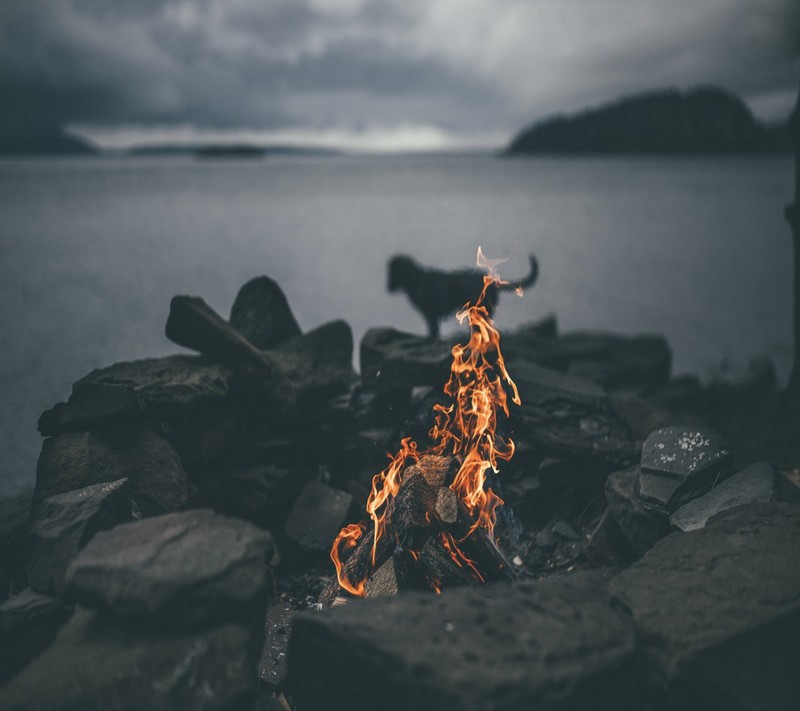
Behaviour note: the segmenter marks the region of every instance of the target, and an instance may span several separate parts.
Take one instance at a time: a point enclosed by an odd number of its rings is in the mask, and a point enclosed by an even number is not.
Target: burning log
[[[479,581],[464,568],[455,563],[450,553],[435,538],[429,538],[418,555],[417,561],[430,585],[436,590],[468,585],[476,585]]]
[[[365,584],[365,594],[367,598],[392,596],[397,594],[402,588],[407,580],[409,571],[404,556],[400,555],[394,555],[385,562]]]
[[[458,497],[452,489],[441,485],[436,492],[435,510],[438,518],[443,524],[453,524],[457,522],[459,512]]]

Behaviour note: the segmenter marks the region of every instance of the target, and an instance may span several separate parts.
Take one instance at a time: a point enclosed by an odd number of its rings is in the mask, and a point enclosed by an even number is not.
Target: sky
[[[795,0],[1,0],[0,5],[0,132],[65,128],[107,150],[164,142],[240,142],[302,144],[376,151],[502,147],[518,130],[549,116],[595,106],[632,92],[670,87],[687,88],[701,84],[719,85],[742,96],[756,116],[770,122],[785,119],[792,107],[800,74],[800,13]]]

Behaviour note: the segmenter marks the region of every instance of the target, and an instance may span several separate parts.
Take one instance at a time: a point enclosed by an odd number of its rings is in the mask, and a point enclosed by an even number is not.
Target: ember
[[[424,452],[419,452],[415,441],[406,437],[386,468],[374,477],[366,508],[370,522],[348,525],[339,532],[330,552],[337,571],[338,587],[356,597],[370,596],[372,589],[385,590],[387,575],[391,580],[390,589],[396,589],[400,578],[423,581],[436,592],[449,585],[483,583],[487,580],[514,578],[515,572],[498,548],[494,533],[497,510],[504,502],[490,487],[488,472],[499,473],[499,461],[507,461],[514,455],[514,442],[497,433],[498,411],[509,417],[508,400],[520,405],[518,390],[507,371],[500,348],[500,337],[484,302],[489,286],[505,284],[493,269],[504,260],[488,260],[479,247],[477,265],[487,270],[482,291],[474,304],[465,304],[457,319],[470,325],[470,341],[452,348],[451,376],[443,389],[451,404],[434,406],[435,422],[429,433],[434,443]],[[380,579],[380,584],[370,585],[370,581]]]

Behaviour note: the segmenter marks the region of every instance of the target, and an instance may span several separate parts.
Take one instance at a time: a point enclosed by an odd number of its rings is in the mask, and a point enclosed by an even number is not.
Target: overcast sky
[[[315,143],[379,149],[503,145],[515,131],[543,117],[601,103],[633,91],[714,83],[740,94],[759,118],[783,119],[792,107],[798,78],[796,0],[0,0],[0,105],[7,122],[66,125],[106,147],[122,147],[138,142],[219,138]]]

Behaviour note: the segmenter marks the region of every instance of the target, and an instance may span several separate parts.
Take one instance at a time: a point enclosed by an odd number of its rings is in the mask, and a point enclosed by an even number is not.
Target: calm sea
[[[342,157],[215,161],[163,158],[0,161],[0,494],[32,483],[40,441],[35,425],[40,412],[68,396],[72,382],[93,368],[116,361],[177,352],[162,334],[172,294],[198,294],[226,317],[239,286],[254,275],[269,274],[281,284],[304,330],[339,317],[349,321],[357,342],[367,328],[381,324],[423,333],[423,322],[403,298],[385,292],[386,258],[403,251],[430,265],[451,269],[472,265],[478,244],[492,257],[509,257],[500,274],[512,278],[526,274],[528,253],[535,252],[541,265],[540,282],[522,299],[506,294],[496,316],[502,329],[555,312],[562,328],[666,333],[673,347],[676,372],[693,372],[705,378],[724,372],[733,377],[754,355],[769,354],[785,380],[791,359],[791,237],[782,212],[792,193],[792,167],[789,157],[525,159],[450,157]]]

